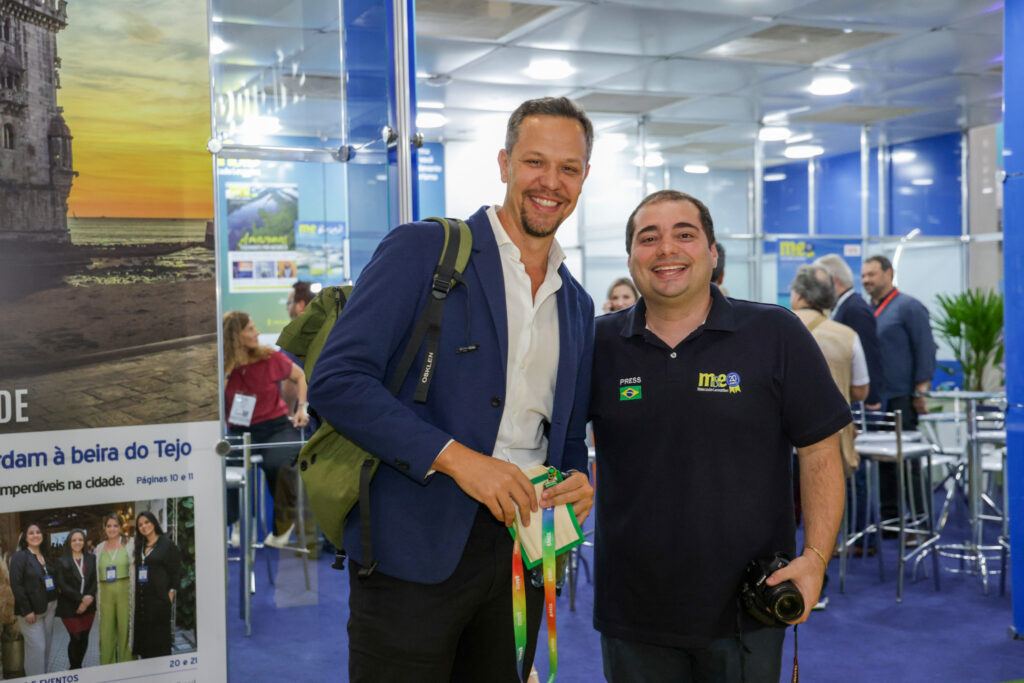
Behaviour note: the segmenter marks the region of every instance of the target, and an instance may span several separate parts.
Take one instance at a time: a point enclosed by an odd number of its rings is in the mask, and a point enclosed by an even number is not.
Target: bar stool
[[[930,550],[939,537],[934,528],[930,495],[923,496],[923,513],[917,516],[912,499],[910,515],[907,511],[909,467],[911,462],[922,458],[926,460],[925,478],[927,484],[922,487],[927,493],[932,490],[931,459],[935,448],[930,444],[905,441],[902,426],[902,411],[879,413],[871,426],[890,429],[887,440],[878,438],[878,433],[867,439],[857,437],[857,451],[869,467],[868,510],[875,520],[864,529],[864,534],[875,534],[879,561],[880,580],[884,580],[884,565],[882,547],[882,531],[897,531],[899,542],[897,589],[897,602],[902,602],[905,563],[917,556],[913,569],[927,553],[932,555],[935,589],[939,589],[938,555]],[[887,519],[881,519],[878,465],[883,462],[894,463],[897,470],[898,517]],[[908,536],[920,539],[920,544],[908,551]]]

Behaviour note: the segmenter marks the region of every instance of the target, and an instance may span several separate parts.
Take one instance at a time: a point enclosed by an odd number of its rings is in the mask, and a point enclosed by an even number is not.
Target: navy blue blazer
[[[433,271],[442,250],[443,229],[433,221],[401,225],[384,237],[359,279],[316,364],[307,396],[312,406],[327,422],[383,461],[371,485],[371,512],[374,553],[382,572],[400,579],[430,584],[442,582],[452,574],[464,550],[479,505],[444,474],[427,475],[436,457],[451,438],[488,456],[493,452],[505,398],[508,328],[503,275],[497,244],[484,206],[467,221],[473,235],[473,250],[465,275],[466,285],[454,287],[445,306],[438,359],[427,403],[417,405],[412,397],[422,363],[423,348],[396,398],[387,387],[429,293]],[[549,437],[548,464],[564,470],[586,471],[587,451],[584,441],[593,347],[593,301],[563,265],[558,269],[563,283],[556,295],[559,325],[559,361]],[[358,562],[362,562],[358,505],[345,522],[344,549]],[[475,352],[457,353],[457,348],[477,344]]]
[[[855,290],[836,310],[833,319],[854,329],[857,333],[864,351],[870,379],[869,393],[864,402],[872,406],[881,402],[880,394],[883,383],[882,356],[877,331],[877,323],[872,310],[868,303]]]

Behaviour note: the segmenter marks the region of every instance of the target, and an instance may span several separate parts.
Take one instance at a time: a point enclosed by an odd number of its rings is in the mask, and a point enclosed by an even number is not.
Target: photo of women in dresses
[[[235,437],[250,432],[254,444],[297,442],[301,438],[298,429],[308,424],[305,374],[302,369],[281,352],[259,344],[259,333],[249,315],[241,311],[231,311],[223,315],[224,370],[227,377],[225,388],[225,408],[228,413],[228,432]],[[297,497],[297,483],[285,477],[279,482],[278,472],[295,461],[299,450],[296,445],[261,449],[262,465],[274,502],[274,529],[264,543],[278,547],[286,543],[294,526]],[[281,395],[281,382],[293,382],[294,390],[289,394],[297,396],[298,402],[293,415]],[[228,497],[228,525],[233,524],[238,518],[237,494]]]
[[[172,646],[171,617],[173,604],[181,581],[182,571],[181,555],[178,548],[164,533],[157,519],[151,512],[142,511],[136,519],[135,568],[134,652],[138,657],[146,658],[170,655]]]
[[[88,646],[90,632],[95,618],[97,586],[96,557],[86,551],[86,534],[84,530],[74,529],[69,535],[65,543],[63,553],[58,562],[57,583],[59,591],[56,614],[62,621],[69,635],[67,650],[69,669],[81,669]]]
[[[15,610],[20,630],[24,638],[24,665],[25,675],[32,676],[45,673],[51,646],[58,593],[56,584],[54,567],[47,562],[46,555],[49,549],[42,527],[37,523],[31,522],[26,524],[18,542],[18,551],[12,556],[10,571],[11,588],[15,597]]]
[[[104,541],[96,548],[95,553],[99,587],[97,605],[99,628],[100,665],[129,661],[133,658],[131,653],[132,641],[132,606],[134,599],[134,557],[135,539],[122,536],[122,522],[118,513],[110,513],[103,518]]]

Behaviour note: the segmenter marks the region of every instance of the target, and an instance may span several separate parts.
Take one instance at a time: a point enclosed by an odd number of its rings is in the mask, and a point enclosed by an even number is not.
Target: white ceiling
[[[785,118],[794,135],[808,134],[830,154],[858,149],[861,113],[868,113],[873,140],[883,132],[891,142],[931,136],[1001,121],[1003,3],[998,0],[666,0],[622,0],[579,2],[572,0],[523,0],[516,2],[417,0],[417,94],[420,101],[444,103],[448,123],[442,128],[422,132],[430,139],[471,139],[493,134],[493,125],[478,126],[479,116],[508,113],[518,100],[541,95],[565,95],[582,101],[598,121],[599,130],[629,130],[642,114],[652,123],[682,123],[669,135],[648,135],[670,160],[736,167],[753,161],[753,139],[763,117]],[[823,97],[811,95],[806,89],[817,75],[846,75],[856,86],[846,95]],[[523,73],[532,60],[563,59],[576,71],[559,80],[538,81]],[[475,13],[475,22],[487,24],[489,38],[446,31],[448,10]],[[779,158],[785,143],[766,143],[767,158]],[[516,13],[524,5],[533,13]]]
[[[832,154],[858,149],[861,116],[871,121],[871,136],[901,142],[1001,121],[1003,1],[999,0],[682,0],[416,0],[417,98],[421,104],[441,104],[448,121],[444,127],[420,131],[430,140],[500,140],[505,119],[518,102],[531,97],[562,94],[582,101],[600,131],[634,131],[640,115],[650,121],[648,140],[672,160],[740,168],[751,164],[758,125],[763,119],[786,120],[794,135],[808,135]],[[333,137],[340,133],[341,57],[339,47],[339,15],[342,4],[358,16],[345,16],[346,31],[365,30],[370,40],[383,32],[382,4],[368,0],[213,0],[212,36],[227,46],[214,60],[215,91],[219,94],[251,87],[266,110],[284,85],[291,105],[275,107],[282,134]],[[350,114],[383,85],[383,60],[376,53],[361,61],[359,55],[346,55]],[[846,75],[856,87],[848,94],[828,97],[812,96],[806,89],[816,76]],[[524,72],[532,61],[563,59],[574,71],[561,79],[539,81]],[[785,143],[765,143],[768,160],[780,158]]]

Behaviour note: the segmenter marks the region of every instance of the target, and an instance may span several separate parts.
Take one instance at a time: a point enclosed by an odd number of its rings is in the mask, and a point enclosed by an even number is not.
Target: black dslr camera
[[[767,585],[765,581],[774,572],[788,565],[792,558],[781,552],[777,552],[769,558],[756,559],[749,562],[744,571],[744,578],[740,591],[740,595],[743,606],[750,615],[767,626],[787,626],[789,622],[796,620],[802,615],[805,607],[802,595],[793,582],[788,580],[774,586]]]

